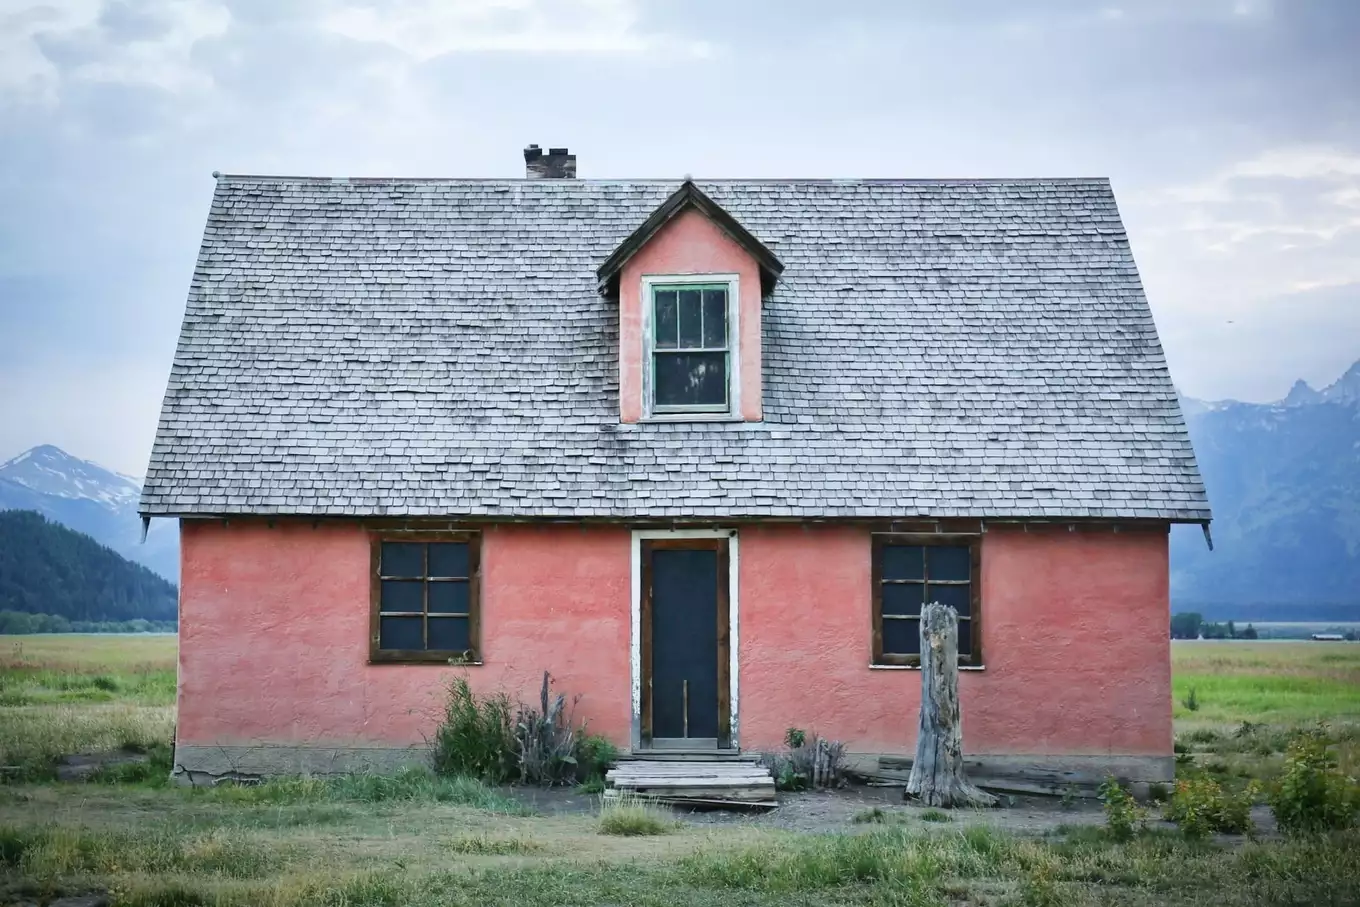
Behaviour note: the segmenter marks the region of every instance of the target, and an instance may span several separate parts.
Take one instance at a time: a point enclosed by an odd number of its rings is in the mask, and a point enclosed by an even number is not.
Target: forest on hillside
[[[65,629],[103,630],[152,628],[142,622],[155,622],[154,629],[172,629],[165,624],[177,618],[177,587],[145,567],[132,562],[88,536],[65,527],[31,511],[0,511],[0,612],[5,612],[6,632],[48,632]],[[128,627],[96,626],[115,622],[139,622]],[[22,615],[36,616],[24,622]],[[38,614],[52,619],[39,621]]]

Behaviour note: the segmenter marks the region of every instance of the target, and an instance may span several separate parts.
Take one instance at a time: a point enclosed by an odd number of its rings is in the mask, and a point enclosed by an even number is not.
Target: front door
[[[730,745],[729,653],[728,642],[728,541],[725,537],[694,539],[643,539],[640,546],[642,591],[641,612],[641,733],[643,745],[656,749],[716,749]]]

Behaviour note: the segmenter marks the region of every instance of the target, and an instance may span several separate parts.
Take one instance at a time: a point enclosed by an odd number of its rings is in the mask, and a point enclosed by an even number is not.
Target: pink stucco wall
[[[631,540],[626,528],[487,526],[482,541],[482,665],[468,668],[368,664],[370,552],[366,532],[355,524],[186,521],[183,526],[178,741],[188,745],[400,746],[419,742],[434,724],[445,684],[463,670],[479,691],[535,696],[542,669],[551,670],[562,691],[579,695],[578,716],[625,747],[631,738]],[[1171,755],[1166,533],[996,529],[984,535],[982,559],[985,669],[961,677],[965,749],[976,754]],[[743,527],[739,533],[739,741],[745,750],[774,747],[792,725],[844,740],[856,752],[911,752],[914,742],[920,679],[916,671],[870,669],[870,535],[864,527]]]
[[[434,726],[446,683],[463,670],[480,693],[502,690],[536,699],[543,669],[550,669],[562,690],[583,695],[578,711],[590,719],[591,729],[623,742],[630,738],[629,532],[617,529],[540,529],[529,526],[487,527],[482,541],[482,666],[460,669],[423,665],[368,665],[370,552],[368,535],[357,525],[282,523],[271,529],[262,522],[183,522],[182,553],[178,742],[190,744],[249,745],[260,743],[336,745],[402,745],[416,743]]]
[[[642,280],[643,276],[719,273],[738,273],[739,295],[740,416],[747,421],[761,420],[761,290],[759,266],[735,241],[699,212],[692,209],[682,212],[653,236],[624,266],[620,280],[620,413],[622,422],[638,422],[643,416],[643,317]]]
[[[1020,532],[994,528],[982,538],[982,594],[984,669],[960,674],[965,750],[978,754],[1080,755],[1085,754],[1166,755],[1171,752],[1170,650],[1167,636],[1168,592],[1167,538],[1164,533],[1067,532],[1061,531]],[[870,669],[870,547],[866,529],[774,527],[741,532],[741,721],[743,746],[767,747],[778,742],[791,724],[847,741],[860,752],[913,752],[919,707],[920,673],[907,669]]]

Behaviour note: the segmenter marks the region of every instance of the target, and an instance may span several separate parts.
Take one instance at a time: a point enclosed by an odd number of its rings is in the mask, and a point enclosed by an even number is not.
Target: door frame
[[[719,675],[719,724],[726,722],[729,739],[726,746],[738,749],[739,710],[738,705],[739,550],[737,529],[687,529],[682,530],[633,530],[631,540],[631,627],[630,652],[632,707],[631,749],[634,753],[644,749],[644,721],[650,718],[650,708],[644,713],[643,687],[644,669],[650,667],[650,610],[643,607],[645,599],[650,606],[650,595],[644,596],[644,569],[642,550],[644,541],[725,540],[727,577],[726,602],[726,626],[723,625],[723,595],[719,595],[718,661]],[[719,569],[723,563],[720,547]]]

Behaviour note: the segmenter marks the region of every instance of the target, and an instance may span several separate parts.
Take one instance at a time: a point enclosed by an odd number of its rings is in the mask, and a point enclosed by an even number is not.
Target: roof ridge
[[[222,173],[213,171],[216,180],[285,181],[374,184],[379,183],[469,183],[522,184],[540,186],[591,184],[684,184],[686,177],[634,177],[547,179],[529,179],[521,177],[417,177],[384,176],[378,177],[347,177],[303,175]],[[694,177],[689,180],[697,184],[734,183],[833,185],[860,184],[905,185],[956,184],[1071,183],[1110,183],[1109,176],[1028,176],[1024,177],[936,177],[930,178],[908,177],[828,177],[814,178],[718,177],[714,178]]]

